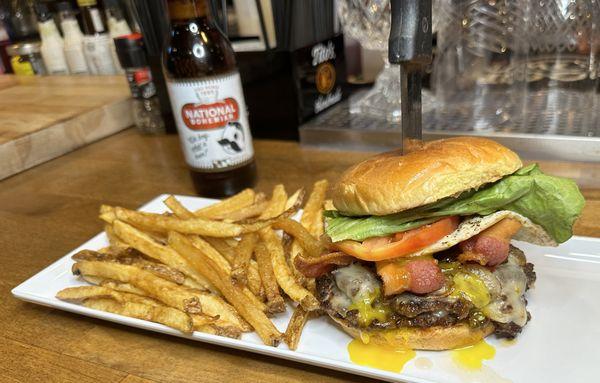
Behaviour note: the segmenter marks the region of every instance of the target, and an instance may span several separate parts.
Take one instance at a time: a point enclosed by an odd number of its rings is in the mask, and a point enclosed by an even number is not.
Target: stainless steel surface
[[[424,127],[422,139],[427,140],[466,135],[482,136],[494,139],[518,152],[523,158],[591,162],[600,162],[600,127],[596,125],[595,130],[579,129],[576,123],[567,123],[572,116],[557,116],[565,121],[550,132],[536,124],[524,126],[502,126],[495,129],[478,130],[471,125],[463,124],[458,121],[437,121],[435,111],[424,113],[423,118]],[[399,126],[393,128],[383,119],[377,119],[367,116],[348,113],[348,101],[344,101],[300,128],[300,140],[303,145],[333,149],[367,151],[384,151],[401,146],[402,136]]]

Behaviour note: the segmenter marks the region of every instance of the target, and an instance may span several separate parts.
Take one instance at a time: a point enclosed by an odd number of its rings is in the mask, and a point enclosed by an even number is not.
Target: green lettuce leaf
[[[361,241],[367,238],[387,235],[408,230],[428,224],[442,217],[457,215],[465,216],[474,215],[488,215],[500,210],[510,210],[527,217],[535,223],[541,226],[559,243],[566,242],[572,235],[572,227],[574,222],[581,213],[584,205],[584,199],[574,181],[559,177],[550,176],[542,173],[537,164],[533,164],[481,189],[468,191],[457,197],[450,197],[428,205],[396,214],[384,216],[350,217],[344,216],[334,210],[325,213],[327,225],[326,231],[334,242],[349,239]]]

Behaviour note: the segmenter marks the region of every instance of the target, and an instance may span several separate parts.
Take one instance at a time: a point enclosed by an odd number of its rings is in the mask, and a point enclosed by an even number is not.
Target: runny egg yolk
[[[409,349],[395,349],[389,346],[385,346],[372,343],[365,344],[359,339],[354,339],[349,343],[347,347],[350,359],[354,363],[360,365],[398,373],[401,372],[405,364],[416,356],[416,351]]]
[[[463,272],[459,272],[453,276],[453,286],[451,296],[456,297],[461,297],[471,302],[476,308],[482,308],[489,304],[491,299],[489,292],[484,282],[478,277],[470,273]]]
[[[492,359],[495,355],[495,348],[487,343],[483,339],[481,341],[473,345],[451,351],[452,360],[460,367],[470,370],[477,370],[482,369],[483,361]]]
[[[380,322],[384,322],[387,318],[389,310],[387,308],[383,307],[374,306],[374,300],[380,296],[379,288],[373,292],[362,297],[360,297],[347,308],[350,310],[358,310],[358,320],[361,326],[365,327],[371,324],[373,320],[377,319]]]

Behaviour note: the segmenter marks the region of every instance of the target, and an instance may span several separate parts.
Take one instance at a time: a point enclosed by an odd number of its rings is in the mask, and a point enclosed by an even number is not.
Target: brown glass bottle
[[[231,195],[254,184],[256,177],[256,168],[244,97],[233,50],[228,40],[216,26],[208,10],[207,0],[167,0],[171,26],[169,40],[166,45],[163,66],[172,107],[185,157],[197,192],[204,196],[218,197]]]

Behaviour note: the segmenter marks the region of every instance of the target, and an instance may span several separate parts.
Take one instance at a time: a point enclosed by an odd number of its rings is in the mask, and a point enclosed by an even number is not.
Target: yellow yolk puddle
[[[395,349],[388,346],[384,346],[370,343],[366,344],[358,339],[354,339],[349,343],[347,348],[349,353],[350,360],[359,365],[370,367],[393,372],[401,372],[405,364],[416,356],[416,351],[409,349]]]
[[[502,339],[500,340],[500,344],[505,347],[509,347],[515,345],[516,343],[516,338],[512,338],[514,339]]]
[[[495,355],[496,352],[494,347],[482,340],[476,344],[451,351],[452,359],[459,366],[471,370],[478,370],[482,368],[483,361],[492,359]]]

